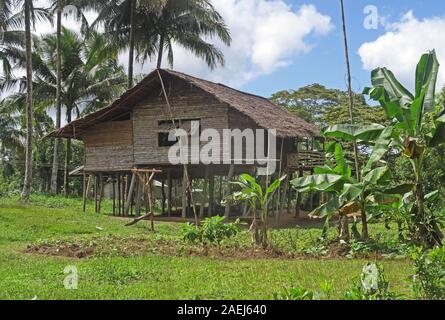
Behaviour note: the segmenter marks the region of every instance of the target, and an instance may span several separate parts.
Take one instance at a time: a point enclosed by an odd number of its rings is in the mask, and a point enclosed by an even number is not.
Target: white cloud
[[[443,67],[439,70],[438,85],[441,86],[445,84],[445,42],[441,40],[440,35],[445,34],[445,17],[434,17],[422,20],[417,19],[414,15],[412,11],[408,11],[398,22],[386,25],[386,33],[373,41],[365,43],[358,50],[364,69],[371,70],[377,67],[386,67],[393,71],[398,79],[410,89],[414,88],[414,77],[416,65],[421,55],[428,50],[436,49],[439,61]]]
[[[231,85],[238,86],[256,77],[274,72],[279,68],[291,64],[299,54],[309,53],[313,46],[306,38],[310,35],[324,35],[330,32],[333,28],[330,17],[319,13],[314,5],[303,5],[296,10],[281,0],[268,1],[264,0],[218,0],[213,2],[216,9],[220,12],[229,28],[233,39],[231,47],[221,47],[225,55],[226,63],[225,67],[217,69],[210,73],[205,64],[181,49],[176,49],[176,56],[175,69],[213,80],[227,83]]]
[[[209,40],[218,46],[224,52],[226,63],[224,67],[219,67],[213,71],[209,70],[205,63],[194,56],[189,52],[176,45],[174,47],[175,56],[174,69],[211,80],[226,83],[233,86],[239,86],[254,78],[271,73],[278,69],[294,62],[298,55],[310,52],[314,45],[306,37],[313,35],[326,35],[334,28],[330,17],[319,13],[314,5],[302,5],[295,9],[283,0],[212,0],[216,9],[223,17],[230,30],[233,39],[231,47],[227,47],[216,40]],[[155,60],[142,65],[137,63],[135,67],[135,72],[147,73],[155,68]],[[79,23],[73,19],[65,18],[63,22],[64,26],[72,29],[79,30]],[[36,29],[39,34],[54,32],[54,27],[47,24],[42,24]],[[122,53],[119,60],[126,66],[128,65],[128,53]],[[36,2],[44,6],[49,0],[39,0]],[[94,15],[88,14],[89,21],[94,20]],[[164,59],[164,67],[167,66]]]

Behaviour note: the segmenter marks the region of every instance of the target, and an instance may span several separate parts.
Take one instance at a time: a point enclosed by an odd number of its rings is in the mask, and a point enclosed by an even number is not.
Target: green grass
[[[156,242],[162,239],[172,239],[181,244],[179,232],[180,225],[170,224],[156,224],[157,232],[153,235],[144,221],[133,227],[124,227],[124,221],[102,215],[81,213],[81,202],[77,199],[49,198],[34,195],[30,205],[19,205],[15,199],[0,199],[0,299],[106,299],[271,299],[274,293],[285,287],[298,286],[318,291],[319,284],[325,280],[332,282],[334,289],[333,298],[342,298],[344,291],[353,285],[367,259],[239,259],[199,257],[182,254],[171,256],[156,253]],[[108,238],[112,235],[122,238],[122,242],[148,238],[152,247],[137,255],[125,257],[113,253],[78,259],[28,254],[23,251],[28,245],[48,241],[74,241],[78,239],[86,240]],[[319,228],[300,228],[291,230],[273,231],[272,240],[284,250],[298,251],[315,244],[320,233]],[[412,271],[411,262],[404,260],[383,260],[386,273],[392,291],[410,296],[410,275]],[[64,289],[64,269],[68,264],[78,268],[79,284],[77,291]],[[244,232],[234,240],[240,245],[248,245],[248,234]],[[385,229],[378,224],[370,226],[372,234],[385,233]]]

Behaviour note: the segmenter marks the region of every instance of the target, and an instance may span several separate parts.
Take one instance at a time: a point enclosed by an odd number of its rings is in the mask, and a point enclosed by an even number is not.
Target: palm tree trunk
[[[131,2],[130,23],[129,46],[129,55],[128,76],[128,89],[132,88],[133,87],[134,59],[134,22],[135,24],[134,18],[136,7],[136,0],[132,0]]]
[[[160,69],[162,65],[163,52],[164,46],[164,44],[165,36],[163,34],[160,36],[159,45],[158,55],[157,68]]]
[[[61,63],[61,31],[62,9],[58,7],[57,12],[57,22],[56,35],[57,67],[56,65],[57,73],[57,77],[56,100],[56,129],[60,129],[61,125]],[[59,148],[61,140],[59,138],[55,140],[54,147],[53,162],[52,166],[51,183],[51,194],[57,194],[58,188],[58,180],[59,158]]]
[[[65,159],[64,174],[64,194],[66,197],[69,196],[69,168],[71,160],[71,139],[68,138],[66,141]],[[67,107],[67,122],[70,123],[71,121],[72,111],[72,107]]]
[[[33,124],[33,113],[32,80],[32,50],[31,27],[31,16],[32,0],[25,0],[25,31],[26,53],[26,74],[27,90],[26,113],[27,132],[26,137],[26,147],[25,170],[24,184],[20,200],[25,201],[29,200],[31,190],[32,176],[32,152]]]
[[[348,45],[346,25],[346,21],[344,9],[344,1],[340,0],[341,7],[342,21],[343,33],[344,39],[345,57],[347,72],[348,91],[349,101],[349,105],[350,123],[354,125],[354,115],[353,111],[354,107],[354,101],[352,89],[351,73],[350,66]],[[365,240],[368,236],[368,232],[367,219],[365,211],[363,205],[361,209],[362,231],[362,236]],[[357,143],[354,141],[353,145],[356,175],[357,180],[360,181],[360,168],[358,154],[358,150]]]

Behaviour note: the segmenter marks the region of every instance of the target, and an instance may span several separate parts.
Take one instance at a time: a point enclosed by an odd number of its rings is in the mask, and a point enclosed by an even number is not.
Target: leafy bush
[[[198,242],[202,241],[202,233],[201,228],[195,225],[190,223],[185,223],[187,224],[182,225],[181,230],[184,241],[185,240],[192,243]]]
[[[350,300],[395,300],[399,298],[399,296],[389,291],[389,282],[386,280],[384,270],[382,265],[373,263],[369,263],[364,266],[358,285],[357,283],[353,288],[346,291],[345,295],[345,299]]]
[[[281,293],[274,293],[274,299],[277,300],[315,300],[330,299],[333,287],[331,283],[325,281],[320,284],[320,291],[315,291],[307,290],[301,287],[296,287],[288,289],[284,288]]]
[[[188,241],[192,243],[200,242],[205,243],[215,243],[219,245],[222,240],[235,236],[240,230],[240,223],[239,219],[232,223],[224,223],[225,217],[215,216],[210,218],[206,218],[203,222],[202,226],[198,226],[188,223],[184,225],[182,229],[183,235],[184,240]]]
[[[412,255],[412,259],[414,260],[415,274],[413,278],[413,289],[415,297],[419,299],[432,300],[445,300],[445,248],[435,248],[426,252],[420,247],[413,250]]]

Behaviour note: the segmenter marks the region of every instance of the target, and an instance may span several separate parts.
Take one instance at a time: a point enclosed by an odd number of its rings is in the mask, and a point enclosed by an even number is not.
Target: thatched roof
[[[226,104],[244,114],[250,118],[261,127],[268,129],[276,129],[279,137],[307,137],[320,136],[320,133],[316,127],[286,110],[274,104],[265,98],[233,89],[224,85],[200,79],[178,72],[165,69],[160,70],[162,77],[171,77],[180,79],[210,94],[221,102]],[[86,116],[78,119],[68,124],[64,127],[49,134],[48,137],[78,138],[82,136],[82,132],[93,125],[115,118],[128,111],[143,98],[155,85],[159,86],[159,79],[156,69],[134,87],[126,92],[110,105]]]

